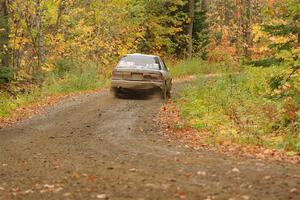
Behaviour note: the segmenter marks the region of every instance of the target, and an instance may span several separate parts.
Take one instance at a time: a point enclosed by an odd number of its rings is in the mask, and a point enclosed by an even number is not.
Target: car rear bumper
[[[119,80],[112,80],[111,83],[111,87],[113,88],[117,88],[134,89],[148,89],[157,88],[155,87],[163,88],[164,85],[163,82],[145,81],[137,81]]]

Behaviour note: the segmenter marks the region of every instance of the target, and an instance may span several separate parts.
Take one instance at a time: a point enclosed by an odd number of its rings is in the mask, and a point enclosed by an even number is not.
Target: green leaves
[[[8,83],[11,82],[14,78],[14,70],[8,67],[6,67],[0,66],[0,84]]]

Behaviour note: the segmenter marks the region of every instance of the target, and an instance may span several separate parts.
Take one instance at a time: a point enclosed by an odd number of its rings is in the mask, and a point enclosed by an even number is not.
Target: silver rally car
[[[111,88],[117,96],[124,90],[132,90],[136,91],[143,90],[147,90],[155,88],[160,88],[162,93],[162,97],[166,99],[170,94],[171,89],[172,85],[172,79],[169,71],[167,67],[163,61],[159,56],[152,55],[138,54],[129,54],[120,59],[118,64],[114,70],[112,74],[111,83]]]

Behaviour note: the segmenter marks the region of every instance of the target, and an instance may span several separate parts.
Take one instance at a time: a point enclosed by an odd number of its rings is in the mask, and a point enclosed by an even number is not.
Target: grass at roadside
[[[268,80],[275,74],[281,71],[280,67],[274,68],[265,68],[267,69],[249,67],[242,74],[226,74],[220,77],[209,78],[199,75],[196,81],[187,86],[184,90],[181,98],[176,100],[177,105],[181,108],[181,116],[187,120],[196,129],[208,131],[210,135],[207,143],[219,143],[223,141],[228,141],[241,144],[252,144],[270,148],[278,148],[293,152],[300,152],[300,143],[299,126],[295,125],[296,121],[292,124],[288,121],[289,115],[288,109],[289,103],[285,100],[272,98],[269,94],[269,85]]]
[[[169,67],[172,75],[175,78],[182,78],[186,76],[194,75],[207,74],[217,74],[222,73],[222,74],[226,73],[239,72],[243,70],[243,68],[237,63],[221,62],[223,63],[209,63],[209,62],[197,59],[192,59],[190,60],[184,60],[179,62],[175,64],[168,64]]]
[[[109,83],[108,78],[104,76],[100,76],[98,70],[98,66],[94,63],[72,63],[72,66],[67,66],[71,63],[65,62],[59,65],[61,66],[59,70],[51,72],[46,75],[46,79],[41,89],[33,85],[29,86],[27,85],[22,88],[18,86],[13,86],[7,91],[0,93],[0,119],[9,116],[13,111],[22,106],[24,107],[47,97],[55,95],[63,95],[81,91],[89,90],[93,90],[106,87]],[[84,68],[81,66],[84,65]]]

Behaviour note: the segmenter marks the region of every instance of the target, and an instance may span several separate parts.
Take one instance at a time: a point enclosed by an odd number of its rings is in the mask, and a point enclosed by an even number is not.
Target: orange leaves
[[[203,142],[201,138],[197,131],[193,129],[180,117],[179,113],[179,109],[174,103],[170,102],[169,103],[163,106],[160,111],[155,120],[158,125],[163,129],[166,134],[174,137],[178,139],[183,140],[188,143],[188,145],[194,146],[195,144]]]

